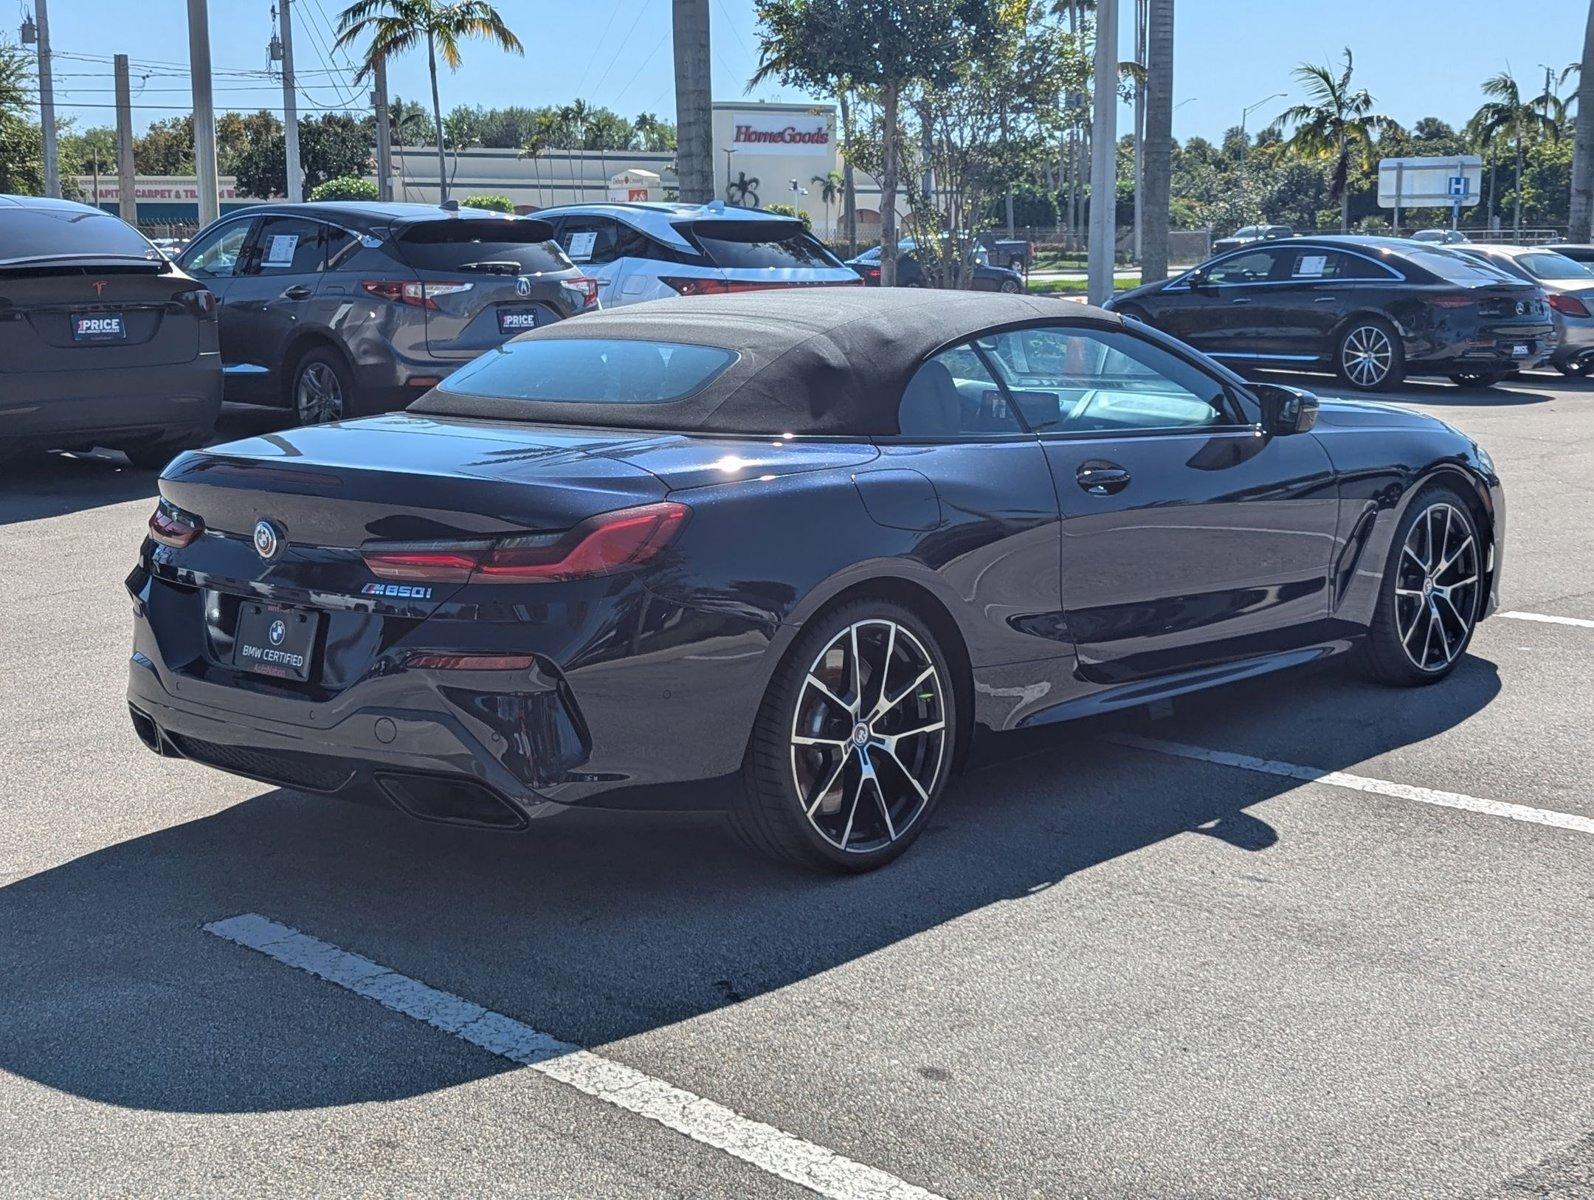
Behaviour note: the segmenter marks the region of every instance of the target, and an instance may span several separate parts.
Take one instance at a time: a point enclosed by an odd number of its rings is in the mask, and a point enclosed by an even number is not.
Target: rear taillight
[[[1442,295],[1431,297],[1429,302],[1437,307],[1449,309],[1458,309],[1468,307],[1475,303],[1474,297],[1464,294],[1457,295]]]
[[[211,318],[215,316],[218,306],[215,294],[207,289],[201,288],[181,293],[175,298],[203,318]]]
[[[149,537],[159,544],[174,548],[183,548],[192,543],[203,530],[203,522],[198,516],[185,512],[163,498],[148,521]]]
[[[869,279],[878,280],[881,276],[881,268],[877,267],[868,267],[865,272],[865,277]]]
[[[416,582],[554,582],[607,575],[641,565],[654,558],[672,542],[691,511],[687,506],[670,501],[608,512],[588,519],[563,534],[526,536],[489,542],[388,544],[368,546],[361,554],[371,572],[380,578]]]
[[[366,293],[388,301],[433,310],[438,309],[437,298],[470,290],[474,285],[469,282],[430,282],[387,280],[370,280],[361,282],[361,287]]]
[[[596,279],[579,276],[561,281],[564,287],[578,294],[579,298],[577,305],[578,309],[584,309],[598,304],[598,295],[599,283]]]
[[[1561,314],[1578,318],[1588,318],[1591,314],[1590,309],[1584,301],[1576,296],[1560,293],[1549,293],[1547,297],[1550,307]]]
[[[786,280],[776,281],[729,280],[698,277],[679,277],[661,276],[660,281],[682,296],[735,293],[801,287],[831,287],[862,286],[863,280],[856,277],[850,280]]]

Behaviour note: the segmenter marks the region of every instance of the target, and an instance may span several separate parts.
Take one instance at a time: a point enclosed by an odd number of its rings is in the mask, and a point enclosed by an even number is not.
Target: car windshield
[[[458,369],[437,386],[441,392],[499,399],[568,404],[650,404],[677,401],[701,389],[734,361],[737,354],[720,348],[620,339],[537,338],[510,342]]]
[[[1466,286],[1476,286],[1499,283],[1512,278],[1505,272],[1461,250],[1444,248],[1434,245],[1423,244],[1419,247],[1405,248],[1402,253],[1408,261],[1436,275],[1446,282]]]
[[[431,271],[491,270],[496,263],[516,274],[563,271],[573,267],[553,238],[552,228],[541,220],[450,218],[404,225],[396,241],[406,261],[415,269]]]
[[[714,264],[723,268],[828,268],[843,265],[796,222],[784,221],[700,221],[690,226],[690,232]]]
[[[131,259],[158,264],[164,261],[159,251],[132,227],[110,214],[71,208],[7,208],[0,210],[0,265],[86,257]]]
[[[1564,255],[1550,251],[1536,251],[1516,256],[1516,262],[1535,278],[1543,280],[1563,280],[1582,281],[1594,279],[1594,270]]]

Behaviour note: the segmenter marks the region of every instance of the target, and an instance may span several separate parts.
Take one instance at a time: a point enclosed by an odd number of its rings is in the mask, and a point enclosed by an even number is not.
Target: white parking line
[[[251,912],[204,925],[205,931],[320,978],[613,1105],[623,1108],[789,1181],[836,1200],[940,1200],[933,1193],[760,1122],[746,1118],[728,1108],[532,1028],[516,1020],[420,982],[373,961]]]
[[[1560,624],[1577,627],[1594,629],[1594,620],[1523,612],[1511,611],[1498,614],[1505,618],[1545,623]]]
[[[1112,735],[1108,740],[1124,745],[1157,753],[1310,782],[1319,783],[1438,806],[1458,809],[1530,823],[1594,834],[1594,818],[1522,805],[1477,798],[1461,794],[1395,783],[1334,771],[1127,734]]]

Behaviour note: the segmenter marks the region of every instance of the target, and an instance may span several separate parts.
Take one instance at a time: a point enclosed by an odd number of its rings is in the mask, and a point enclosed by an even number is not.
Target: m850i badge
[[[361,590],[361,595],[423,600],[432,598],[433,590],[430,586],[374,583],[366,583]]]

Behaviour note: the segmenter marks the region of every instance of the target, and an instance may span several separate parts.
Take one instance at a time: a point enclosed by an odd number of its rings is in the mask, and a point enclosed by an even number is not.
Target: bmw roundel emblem
[[[523,297],[530,296],[532,289],[532,281],[524,275],[516,278],[516,291],[519,296]]]
[[[268,638],[273,646],[280,646],[285,638],[285,625],[283,621],[279,619],[274,621],[269,628],[268,633]]]
[[[253,545],[261,559],[271,559],[277,554],[281,544],[281,536],[278,530],[269,520],[259,520],[254,528],[253,535]]]

